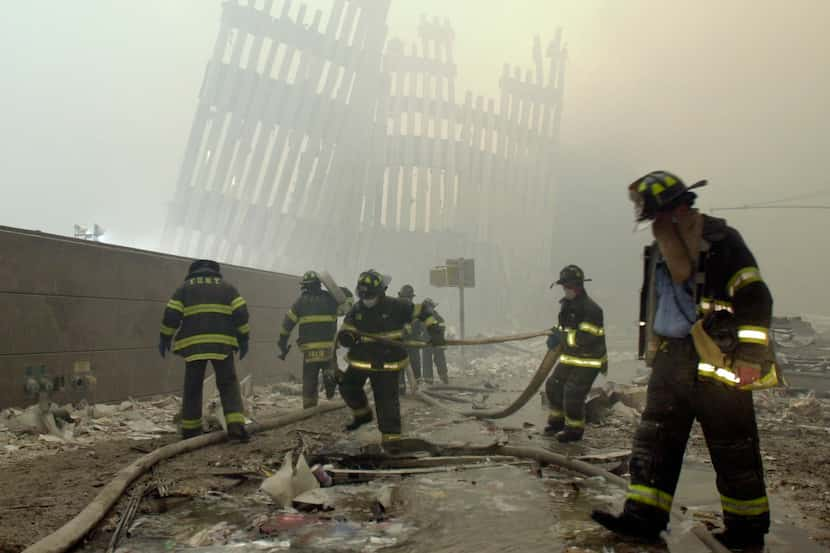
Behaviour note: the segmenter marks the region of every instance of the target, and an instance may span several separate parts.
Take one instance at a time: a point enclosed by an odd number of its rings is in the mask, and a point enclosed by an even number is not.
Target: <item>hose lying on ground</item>
[[[482,410],[456,411],[416,388],[414,392],[417,397],[429,405],[449,411],[456,415],[486,419],[495,419],[506,418],[521,409],[537,392],[547,378],[558,359],[561,352],[561,347],[548,351],[525,390],[509,405],[503,408],[492,410]],[[410,379],[415,382],[414,377]]]
[[[422,391],[424,394],[433,398],[439,399],[450,402],[468,404],[469,400],[456,397],[450,394],[446,394],[434,391],[427,389]]]
[[[25,549],[23,553],[63,553],[79,542],[102,520],[128,487],[138,478],[160,461],[224,441],[228,438],[223,430],[212,433],[166,445],[143,456],[119,471],[116,475],[79,514],[56,531]],[[330,402],[311,409],[304,410],[285,415],[263,420],[248,427],[252,433],[279,428],[314,416],[345,407],[344,402]]]
[[[429,391],[441,391],[439,392],[447,391],[464,392],[488,394],[501,391],[497,389],[493,389],[470,387],[450,385],[440,384],[435,385],[429,385]]]

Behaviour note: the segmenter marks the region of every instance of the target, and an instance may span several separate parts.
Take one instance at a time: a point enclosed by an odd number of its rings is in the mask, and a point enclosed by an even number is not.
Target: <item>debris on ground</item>
[[[808,418],[816,420],[820,420],[822,417],[822,403],[812,394],[808,394],[807,396],[800,398],[792,399],[789,404],[789,411],[795,416],[803,418]]]
[[[288,451],[285,455],[282,465],[279,470],[262,482],[260,489],[267,494],[278,508],[283,508],[291,504],[292,500],[312,490],[318,489],[320,485],[317,478],[308,465],[304,455],[300,455],[295,466],[293,462],[292,452]]]
[[[155,552],[192,548],[204,551],[244,550],[375,551],[386,548],[443,547],[460,531],[465,545],[481,551],[498,546],[506,535],[516,550],[531,551],[544,541],[547,549],[584,553],[662,551],[618,544],[588,519],[591,506],[620,507],[625,490],[609,487],[603,479],[576,477],[567,471],[508,458],[440,457],[423,444],[403,456],[388,457],[376,445],[380,436],[374,424],[344,437],[340,429],[347,414],[338,412],[257,436],[247,445],[218,444],[162,463],[138,483],[149,489],[118,551]],[[8,420],[24,411],[0,413],[0,464],[29,454],[37,473],[60,468],[56,489],[34,501],[0,500],[0,551],[18,551],[78,512],[119,468],[139,455],[178,438],[174,421],[182,403],[175,395],[152,399],[131,400],[114,405],[68,406],[59,418],[73,427],[73,441],[52,441],[51,435],[9,431]],[[404,433],[435,442],[489,440],[543,446],[624,476],[633,438],[645,404],[646,386],[619,385],[601,379],[589,398],[589,422],[584,441],[565,447],[541,435],[545,417],[537,399],[508,424],[455,417],[404,399]],[[767,479],[776,503],[794,504],[814,518],[790,521],[818,529],[830,525],[830,492],[826,492],[829,401],[809,395],[792,397],[775,390],[755,394]],[[461,401],[490,404],[488,409],[512,399],[537,368],[541,350],[525,354],[492,347],[487,355],[464,366],[450,364],[450,377],[458,389],[440,389]],[[291,382],[252,390],[250,410],[258,415],[300,408],[301,385]],[[100,537],[81,551],[102,551],[124,513],[129,513],[126,495],[97,531]],[[706,507],[689,509],[688,518],[714,526],[722,525],[720,510]],[[690,457],[709,459],[700,430],[696,425],[689,444]],[[18,498],[32,493],[7,476],[0,483]],[[40,528],[27,528],[23,516],[29,510],[37,516]],[[550,511],[569,513],[560,520],[552,520]],[[118,454],[105,448],[120,440]],[[518,519],[524,532],[511,533]],[[806,516],[795,510],[779,516]],[[88,457],[88,469],[79,461],[78,456]],[[792,448],[794,435],[802,447]],[[78,498],[67,497],[65,487]]]
[[[48,415],[42,415],[39,405],[33,405],[24,409],[8,408],[0,411],[0,466],[5,463],[22,461],[43,455],[80,448],[89,448],[98,443],[123,439],[135,441],[149,441],[176,434],[181,406],[181,398],[173,394],[139,400],[132,399],[113,404],[88,404],[84,401],[60,406],[52,404]],[[251,392],[245,396],[249,416],[270,413],[276,410],[292,410],[301,407],[301,398],[292,394],[285,394],[266,387],[253,387],[246,383]],[[207,389],[204,397],[211,397],[206,403],[205,418],[214,422],[207,429],[217,429],[221,427],[216,417],[221,406]]]

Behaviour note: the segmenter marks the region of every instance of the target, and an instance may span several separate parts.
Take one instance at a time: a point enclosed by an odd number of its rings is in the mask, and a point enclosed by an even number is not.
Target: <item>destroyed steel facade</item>
[[[387,17],[392,0],[334,0],[324,24],[324,14],[288,0],[225,1],[215,49],[207,65],[192,126],[163,237],[165,250],[192,257],[203,257],[265,269],[297,273],[311,267],[328,269],[347,284],[367,266],[391,272],[397,283],[427,284],[429,267],[452,257],[476,257],[482,304],[475,315],[496,325],[516,320],[509,315],[535,303],[559,260],[552,260],[552,210],[566,52],[559,31],[545,49],[537,37],[532,48],[533,70],[504,65],[498,101],[455,91],[457,69],[453,57],[454,32],[449,23],[422,18],[418,30],[420,45],[388,38]],[[514,290],[508,304],[507,286]]]

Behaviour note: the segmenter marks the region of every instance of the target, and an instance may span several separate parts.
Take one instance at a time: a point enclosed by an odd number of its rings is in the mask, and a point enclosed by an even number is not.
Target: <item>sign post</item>
[[[465,340],[465,315],[464,292],[465,285],[464,278],[465,274],[464,267],[464,258],[460,258],[458,261],[458,278],[459,300],[459,316],[460,338]]]
[[[458,259],[446,259],[446,265],[442,266],[433,267],[430,272],[430,285],[437,287],[457,287],[459,292],[459,327],[460,337],[462,340],[466,338],[465,321],[465,289],[475,287],[475,270],[474,259],[456,258]],[[462,351],[462,364],[464,364],[463,349]]]

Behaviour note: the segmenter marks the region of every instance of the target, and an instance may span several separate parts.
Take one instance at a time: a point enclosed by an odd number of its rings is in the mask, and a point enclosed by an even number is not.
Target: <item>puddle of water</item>
[[[504,552],[547,552],[563,546],[563,536],[571,536],[584,531],[598,531],[587,515],[596,503],[595,495],[607,492],[602,485],[585,484],[567,493],[550,481],[543,481],[530,474],[526,468],[510,466],[495,466],[488,468],[452,474],[439,474],[407,480],[400,489],[407,506],[407,518],[415,521],[421,529],[394,551],[411,552],[429,550],[433,552],[449,551]]]

